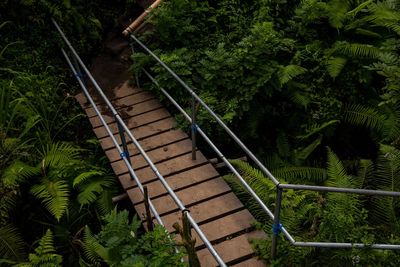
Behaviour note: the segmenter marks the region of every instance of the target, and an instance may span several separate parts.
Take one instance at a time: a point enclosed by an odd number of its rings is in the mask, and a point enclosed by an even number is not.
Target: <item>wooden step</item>
[[[171,158],[177,157],[192,151],[192,143],[190,139],[185,139],[175,143],[156,149],[149,151],[147,154],[151,161],[156,164],[160,162],[165,161]],[[138,170],[147,166],[148,164],[144,157],[140,154],[136,154],[138,155],[131,156],[130,159],[132,166],[134,170]],[[125,162],[122,160],[120,160],[115,162],[111,163],[111,165],[116,175],[120,175],[120,174],[128,171]]]
[[[255,239],[260,239],[265,238],[265,233],[262,231],[254,231],[249,233],[245,233],[241,235],[225,241],[221,243],[214,245],[215,249],[224,262],[228,263],[237,261],[237,263],[233,266],[242,267],[251,267],[266,266],[263,262],[258,260],[254,258],[248,258],[253,257],[254,251],[251,246],[248,240]],[[204,248],[197,252],[201,265],[202,266],[218,266],[216,261],[207,248]],[[240,261],[241,258],[244,261]],[[238,262],[238,258],[240,262]]]
[[[140,144],[144,151],[148,151],[170,145],[170,144],[189,138],[182,130],[178,129],[172,129],[165,132],[159,133],[161,134],[151,136],[140,140]],[[105,152],[110,162],[114,162],[121,159],[120,155],[117,149],[110,149]],[[128,143],[128,149],[130,156],[136,155],[140,152],[133,143]]]
[[[172,175],[191,169],[198,166],[203,165],[208,162],[207,160],[201,153],[197,152],[197,159],[193,162],[191,153],[183,155],[173,159],[165,161],[161,163],[157,164],[156,168],[157,167],[161,175],[165,178]],[[150,167],[147,167],[136,171],[136,175],[141,178],[140,179],[143,184],[151,182],[157,179],[156,175],[153,172]],[[129,174],[124,174],[119,176],[119,179],[124,189],[128,189],[134,187],[135,185],[134,181],[131,178]]]
[[[161,106],[151,93],[140,89],[130,87],[127,82],[123,82],[112,91],[107,93],[110,97],[111,101],[133,135],[138,141],[158,170],[197,223],[222,258],[228,265],[249,267],[265,266],[263,262],[256,259],[255,253],[248,240],[252,238],[262,238],[266,235],[260,231],[255,231],[253,226],[254,218],[234,194],[228,185],[200,151],[196,151],[197,160],[192,160],[192,144],[187,134],[182,130],[177,128],[177,123],[168,111]],[[137,148],[125,133],[129,155],[129,159],[136,175],[142,184],[147,186],[150,198],[167,229],[171,234],[175,231],[172,225],[176,222],[181,222],[182,212]],[[95,113],[93,107],[89,107],[83,93],[75,96],[85,111],[97,137],[111,164],[112,168],[140,217],[143,221],[145,212],[142,194],[130,174],[126,165],[101,121]],[[108,108],[100,98],[96,96],[98,107],[118,144],[121,145],[121,138],[115,118]],[[196,232],[192,228],[192,235],[197,240],[196,247],[202,266],[218,266],[215,261]]]

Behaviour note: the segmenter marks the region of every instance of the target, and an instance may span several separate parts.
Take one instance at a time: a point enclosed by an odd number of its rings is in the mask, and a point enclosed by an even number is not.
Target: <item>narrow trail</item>
[[[261,231],[256,231],[253,226],[254,218],[234,194],[232,190],[205,156],[197,149],[197,160],[191,160],[191,141],[186,133],[176,127],[176,121],[152,94],[140,88],[131,87],[128,82],[131,77],[129,70],[130,65],[129,58],[131,51],[127,41],[120,34],[120,28],[109,34],[99,55],[93,59],[90,71],[135,137],[154,163],[159,171],[171,186],[185,206],[189,209],[191,214],[224,261],[231,266],[265,266],[263,262],[256,259],[254,252],[248,240],[252,238],[265,238],[265,233]],[[76,97],[87,115],[95,133],[110,162],[112,167],[120,182],[132,202],[132,206],[143,220],[145,212],[142,194],[128,173],[128,169],[93,109],[88,103],[83,93],[79,93]],[[128,147],[132,166],[141,182],[147,185],[150,198],[169,232],[174,232],[173,223],[180,221],[181,212],[137,149],[132,143],[128,143]],[[95,92],[94,87],[89,89],[100,111],[107,122],[117,140],[121,143],[117,125],[113,116],[107,107]],[[196,248],[202,266],[217,266],[216,262],[204,245],[196,232],[192,231],[197,241]]]

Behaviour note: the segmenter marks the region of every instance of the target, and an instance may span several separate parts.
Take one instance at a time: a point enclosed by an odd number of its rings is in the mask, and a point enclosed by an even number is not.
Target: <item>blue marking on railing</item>
[[[123,151],[125,152],[120,153],[121,158],[123,159],[124,158],[128,158],[129,157],[129,153],[127,151]]]
[[[280,234],[281,233],[283,228],[283,224],[281,223],[280,223],[277,225],[273,224],[272,227],[272,233],[276,235]]]

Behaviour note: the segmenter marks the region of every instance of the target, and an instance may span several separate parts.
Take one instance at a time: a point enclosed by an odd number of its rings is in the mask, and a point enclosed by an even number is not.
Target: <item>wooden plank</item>
[[[186,188],[182,190],[175,192],[178,197],[184,205],[188,208],[195,203],[203,201],[222,194],[227,193],[231,191],[231,189],[221,177],[216,178],[205,182],[192,187]],[[161,215],[170,212],[178,210],[178,207],[170,195],[167,195],[151,200],[157,211]],[[134,205],[136,210],[137,210],[138,214],[144,214],[145,209],[143,204]],[[127,191],[129,198],[133,198],[133,189]]]
[[[103,125],[101,121],[98,116],[93,117],[89,118],[89,120],[91,124],[94,129],[101,126],[102,128],[103,126]],[[115,122],[115,120],[114,116],[110,113],[102,113],[102,116],[104,120],[107,124],[114,122]]]
[[[234,193],[230,193],[214,198],[205,202],[202,202],[193,206],[189,208],[191,216],[193,217],[196,222],[200,224],[204,222],[223,215],[225,214],[232,213],[244,208],[243,204],[239,200]],[[169,232],[173,232],[175,230],[172,226],[176,221],[181,222],[181,211],[166,215],[161,218],[166,228]]]
[[[267,265],[263,261],[256,258],[252,258],[245,261],[232,265],[232,266],[239,267],[264,267]]]
[[[146,138],[172,129],[176,126],[176,122],[174,118],[170,117],[156,122],[139,127],[132,131],[134,137],[138,140]],[[114,143],[113,143],[111,138],[110,137],[106,137],[99,140],[103,150],[106,150],[114,147]],[[119,134],[115,134],[114,136],[119,144],[121,144],[120,138]],[[126,140],[129,141],[128,137],[125,132]]]
[[[224,262],[228,263],[236,260],[241,258],[250,257],[254,254],[254,252],[248,239],[256,239],[265,238],[266,234],[262,231],[252,231],[254,232],[247,233],[218,244],[213,246],[219,255],[220,255]],[[205,248],[197,252],[201,265],[202,266],[219,266],[207,248]],[[248,267],[265,267],[265,264],[261,261],[260,261],[254,258],[241,262],[233,266]]]
[[[144,91],[142,89],[135,87],[133,87],[129,85],[129,81],[125,81],[122,85],[115,87],[112,91],[112,95],[108,95],[109,100],[113,100],[134,94]]]
[[[138,127],[170,117],[171,117],[170,113],[164,109],[158,109],[153,111],[152,111],[135,116],[129,118],[123,119],[126,125],[130,129],[134,129]],[[98,139],[108,136],[108,134],[105,128],[101,123],[98,117],[94,117],[92,123],[99,125],[93,129]],[[108,126],[113,134],[118,133],[118,127],[116,122],[109,122]]]
[[[158,100],[156,99],[151,99],[132,106],[116,108],[117,112],[118,111],[122,118],[126,118],[138,115],[155,109],[161,108],[162,106]],[[89,118],[92,117],[97,116],[92,106],[84,110]],[[110,113],[110,112],[107,106],[101,105],[103,106],[98,106],[99,110],[104,112],[101,113],[103,114]],[[111,115],[113,114],[108,114]]]
[[[153,163],[156,164],[162,161],[178,156],[185,154],[192,150],[192,143],[190,139],[186,139],[172,144],[148,152],[147,154]],[[148,166],[147,162],[141,154],[130,157],[132,165],[134,170],[138,170],[143,167]],[[128,171],[125,163],[122,159],[118,161],[114,162],[111,165],[116,175],[120,175],[120,174]]]
[[[112,104],[116,106],[120,106],[122,102],[123,103],[127,103],[124,101],[120,102],[118,101],[122,99],[132,95],[141,93],[145,92],[147,94],[142,94],[141,98],[151,94],[148,92],[146,92],[138,88],[136,88],[129,86],[128,81],[127,81],[121,85],[116,87],[112,90],[108,91],[108,98]],[[82,91],[75,96],[76,99],[80,104],[83,108],[88,107],[90,104],[85,95],[83,91]],[[97,92],[93,92],[94,94],[94,98],[93,96],[94,102],[98,105],[106,105],[103,100],[98,94]],[[133,97],[128,98],[133,100]]]
[[[156,166],[162,176],[165,178],[170,175],[171,175],[193,168],[197,166],[202,165],[207,162],[207,160],[202,153],[197,151],[197,156],[196,160],[192,160],[191,153],[183,155],[173,159],[166,161],[160,163]],[[136,171],[136,175],[141,178],[140,179],[142,183],[146,183],[156,179],[157,178],[153,171],[152,171],[150,167],[147,167]],[[118,177],[124,189],[128,189],[136,185],[131,179],[129,174],[125,174]]]
[[[213,242],[222,239],[230,239],[231,236],[240,232],[248,230],[252,228],[252,224],[255,220],[248,210],[242,210],[237,212],[218,219],[202,225],[200,227],[210,242]],[[203,242],[198,235],[193,229],[192,232],[192,236],[197,239],[196,246],[198,248],[203,245]]]
[[[128,107],[145,101],[151,99],[155,97],[149,92],[145,91],[144,91],[133,95],[131,95],[121,98],[111,101],[111,102],[115,109],[116,108]]]
[[[185,187],[196,184],[203,181],[219,176],[218,172],[215,170],[211,164],[207,164],[170,176],[166,178],[168,183],[173,190],[178,190]],[[159,180],[147,184],[149,197],[152,199],[162,195],[168,194],[165,188]],[[134,205],[141,203],[143,200],[141,193],[138,187],[132,188],[131,200]]]
[[[140,142],[141,147],[147,152],[147,151],[168,145],[175,142],[188,138],[187,134],[180,129],[174,129],[169,131],[143,139]],[[120,155],[117,149],[106,150],[105,152],[110,161],[113,162],[121,159]],[[132,142],[128,146],[128,150],[130,155],[135,155],[139,153],[138,149],[136,147]]]

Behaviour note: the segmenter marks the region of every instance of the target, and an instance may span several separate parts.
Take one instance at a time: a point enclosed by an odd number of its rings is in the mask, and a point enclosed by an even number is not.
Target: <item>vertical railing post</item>
[[[276,200],[274,214],[274,221],[272,227],[272,238],[271,251],[271,255],[272,259],[276,259],[278,237],[282,229],[282,225],[280,222],[280,216],[282,197],[283,189],[278,186],[280,185],[277,185]]]
[[[188,218],[189,210],[183,210],[182,213],[182,228],[177,221],[175,224],[174,222],[173,227],[176,231],[181,237],[182,241],[177,243],[180,245],[185,247],[187,254],[189,263],[189,267],[200,267],[200,262],[196,253],[195,245],[196,243],[196,239],[192,238],[191,230],[191,226],[190,222]]]
[[[191,117],[192,121],[191,126],[191,131],[192,149],[192,160],[196,160],[196,135],[197,131],[196,116],[196,100],[194,96],[192,96],[192,108]]]
[[[116,115],[115,113],[114,117],[118,127],[118,131],[120,136],[121,141],[123,150],[123,155],[120,156],[125,157],[126,157],[130,163],[130,157],[127,145],[126,138],[124,132],[124,130],[118,119],[117,120]]]
[[[137,68],[135,59],[134,58],[135,51],[133,42],[132,41],[131,37],[128,39],[130,39],[130,43],[132,52],[132,62],[135,69],[134,72],[135,80],[137,88],[140,88],[139,77]]]
[[[146,219],[147,227],[148,231],[153,231],[154,229],[154,227],[151,214],[150,209],[149,199],[147,186],[145,186],[143,187],[144,191],[144,202],[146,214]]]

